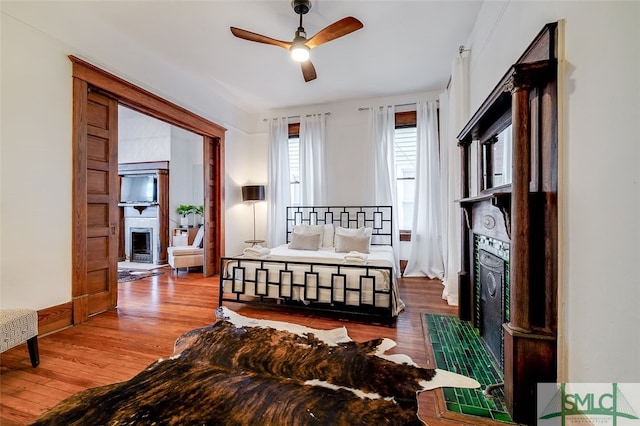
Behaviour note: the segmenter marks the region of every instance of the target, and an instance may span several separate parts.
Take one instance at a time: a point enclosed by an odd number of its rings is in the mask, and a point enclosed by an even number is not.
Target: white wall
[[[143,55],[144,63],[131,62],[131,52],[123,55],[121,49],[114,49],[111,57],[95,58],[83,53],[79,47],[66,45],[55,38],[25,25],[2,13],[0,25],[1,37],[1,91],[0,212],[0,306],[42,309],[69,302],[71,298],[72,200],[72,67],[67,55],[80,56],[95,64],[111,64],[105,69],[134,83],[146,82],[144,88],[181,105],[189,105],[191,110],[229,129],[254,126],[257,120],[206,90],[194,90],[192,81],[176,80],[173,66],[162,67]],[[234,171],[234,147],[241,147],[254,139],[246,133],[232,130],[225,135],[227,172],[235,177],[241,174]],[[227,228],[227,235],[236,235],[235,230]],[[153,65],[154,73],[147,72]],[[246,171],[252,167],[245,163]]]
[[[640,323],[640,213],[640,148],[636,129],[640,115],[640,2],[485,2],[467,46],[471,48],[470,80],[472,113],[546,23],[565,19],[565,36],[566,78],[559,83],[566,89],[560,100],[565,106],[561,116],[560,160],[559,217],[560,247],[559,307],[560,311],[559,380],[578,382],[640,382],[640,339],[637,334]]]
[[[159,161],[168,161],[171,159],[172,125],[122,106],[118,107],[118,163],[129,163]]]
[[[173,228],[180,226],[180,216],[176,211],[177,207],[182,204],[189,205],[204,205],[203,156],[203,137],[188,131],[172,126],[171,131],[171,151],[169,177],[169,232],[172,233]],[[190,215],[190,225],[194,225],[201,219],[196,215]]]
[[[71,149],[72,95],[71,64],[66,56],[68,52],[64,47],[27,27],[3,16],[1,23],[1,83],[2,95],[1,99],[0,222],[0,307],[42,308],[69,302],[71,298],[71,223],[72,153]]]
[[[225,219],[226,255],[240,254],[247,245],[243,242],[253,238],[253,209],[251,205],[242,202],[241,187],[250,184],[260,184],[267,185],[267,162],[268,154],[267,135],[263,133],[255,133],[250,135],[236,129],[230,128],[227,132],[226,139],[240,139],[245,143],[226,143],[225,148]],[[256,239],[266,240],[266,228],[267,202],[257,202],[255,206],[256,216]]]

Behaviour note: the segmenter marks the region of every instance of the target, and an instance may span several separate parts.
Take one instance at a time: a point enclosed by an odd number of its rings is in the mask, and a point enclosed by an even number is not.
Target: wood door
[[[115,307],[117,303],[117,261],[119,242],[119,214],[117,204],[118,187],[117,138],[117,100],[91,90],[85,81],[74,79],[74,184],[73,199],[75,216],[74,220],[73,281],[73,324],[83,323],[90,315]]]
[[[223,205],[224,199],[223,195],[224,175],[224,146],[221,138],[205,136],[203,157],[205,161],[204,174],[204,191],[205,195],[204,206],[205,232],[204,245],[205,251],[203,271],[205,277],[211,276],[220,273],[220,259],[224,254],[224,236]]]

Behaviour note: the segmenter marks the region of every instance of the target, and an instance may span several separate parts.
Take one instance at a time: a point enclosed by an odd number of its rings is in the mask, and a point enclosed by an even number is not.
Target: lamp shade
[[[242,197],[244,202],[251,201],[260,201],[265,200],[265,185],[248,185],[242,187]]]

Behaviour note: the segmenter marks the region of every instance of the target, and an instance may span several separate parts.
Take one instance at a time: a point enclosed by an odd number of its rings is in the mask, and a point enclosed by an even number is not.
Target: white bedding
[[[373,292],[374,278],[376,290],[391,291],[387,294],[381,292],[375,295],[376,307],[391,307],[395,316],[405,307],[398,295],[393,253],[391,246],[371,246],[364,262],[346,261],[344,256],[350,253],[336,253],[334,248],[322,248],[316,251],[289,249],[287,243],[269,250],[269,254],[258,256],[239,256],[238,259],[265,261],[262,265],[263,271],[257,271],[257,292],[253,283],[246,282],[243,294],[254,297],[256,293],[265,294],[272,299],[290,295],[295,300],[308,304],[310,298],[322,303],[340,302],[355,306],[362,304],[369,305],[373,303]],[[237,270],[234,282],[225,281],[223,285],[224,294],[232,294],[231,283],[236,291],[240,291],[242,280],[241,274],[245,273],[245,280],[256,280],[256,269],[260,269],[260,263],[241,261],[244,272]],[[277,286],[265,284],[268,282],[280,281],[280,273],[286,269],[282,261],[303,262],[305,264],[288,264],[280,288],[280,295]],[[354,289],[359,287],[362,275],[370,278],[363,278],[362,302],[358,297],[359,293],[346,291],[346,302],[342,292],[346,281],[346,289]],[[230,277],[234,266],[237,266],[237,261],[231,260],[226,263],[223,271],[224,277]],[[325,266],[321,264],[341,265],[340,272],[346,278],[332,278],[336,266]],[[391,273],[387,270],[359,268],[358,265],[392,268]],[[304,284],[307,277],[307,285],[303,288],[290,284]],[[331,288],[333,288],[334,294],[331,301]]]
[[[331,263],[347,263],[344,258],[349,253],[337,253],[333,247],[325,248],[321,248],[316,251],[300,250],[289,249],[288,244],[284,244],[270,250],[270,254],[265,257],[269,259],[288,260]],[[366,254],[367,260],[362,264],[366,265],[394,267],[394,261],[392,246],[370,246],[370,253]],[[353,262],[353,264],[361,264],[359,263]]]

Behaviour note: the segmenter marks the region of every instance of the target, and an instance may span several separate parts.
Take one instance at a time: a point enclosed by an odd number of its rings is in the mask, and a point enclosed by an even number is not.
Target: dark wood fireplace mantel
[[[502,323],[505,399],[515,422],[535,424],[537,382],[556,382],[557,292],[557,116],[557,22],[545,26],[519,59],[514,63],[458,136],[461,156],[462,183],[460,204],[462,213],[461,270],[459,274],[459,317],[471,321],[478,327],[479,292],[478,279],[478,241],[488,239],[508,248],[506,312]],[[496,148],[498,139],[509,145],[511,165],[507,183],[496,171],[509,162]]]
[[[479,196],[462,199],[458,201],[463,211],[466,225],[468,229],[473,229],[473,206],[478,203],[487,202],[498,209],[501,214],[506,233],[506,238],[510,240],[510,233],[511,223],[510,218],[511,196],[511,192],[494,192]],[[483,215],[480,220],[487,230],[495,228],[496,224],[496,218],[492,215]]]

